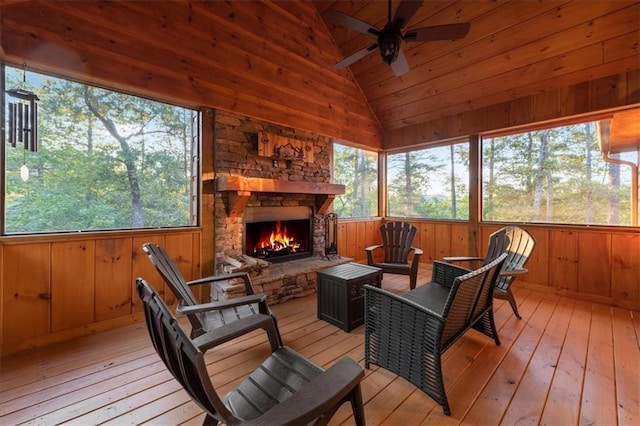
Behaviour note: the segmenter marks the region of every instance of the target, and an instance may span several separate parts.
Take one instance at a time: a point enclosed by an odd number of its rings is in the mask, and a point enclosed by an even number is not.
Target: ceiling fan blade
[[[433,26],[409,30],[404,34],[403,39],[406,41],[417,41],[422,42],[426,41],[451,40],[462,38],[466,36],[470,28],[470,23],[461,23],[459,24],[449,24]]]
[[[395,21],[398,29],[402,28],[411,18],[422,5],[424,0],[402,0],[397,8],[394,20]]]
[[[348,56],[336,64],[335,63],[334,69],[338,70],[344,68],[361,59],[378,48],[378,43],[375,43],[358,51]]]
[[[359,32],[367,34],[371,34],[377,36],[380,32],[377,28],[365,22],[359,20],[355,18],[334,10],[328,10],[324,15],[327,19],[334,23],[346,28],[352,29]]]
[[[410,68],[407,60],[406,56],[400,47],[397,57],[395,61],[391,63],[392,70],[396,76],[400,76],[408,72]]]

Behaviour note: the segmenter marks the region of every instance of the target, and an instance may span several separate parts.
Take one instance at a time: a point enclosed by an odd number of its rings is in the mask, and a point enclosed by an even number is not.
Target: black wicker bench
[[[496,279],[506,257],[505,253],[494,261],[473,272],[461,267],[436,261],[433,265],[432,281],[403,295],[397,295],[372,286],[365,286],[365,366],[368,370],[371,364],[375,364],[404,378],[419,388],[442,406],[445,414],[451,415],[444,387],[441,362],[441,355],[461,336],[470,328],[476,329],[495,340],[496,345],[500,344],[493,317],[493,295]]]

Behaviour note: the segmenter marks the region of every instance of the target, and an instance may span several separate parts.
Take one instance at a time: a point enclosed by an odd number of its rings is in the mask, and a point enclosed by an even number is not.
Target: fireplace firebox
[[[312,256],[313,248],[311,207],[256,207],[248,210],[245,217],[245,253],[249,256],[276,263]]]

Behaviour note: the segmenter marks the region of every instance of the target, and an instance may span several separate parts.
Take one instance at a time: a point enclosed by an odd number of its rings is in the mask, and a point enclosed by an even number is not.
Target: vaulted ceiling
[[[395,129],[464,112],[566,86],[638,68],[640,63],[638,47],[640,30],[640,9],[638,1],[575,1],[557,0],[545,2],[529,1],[426,1],[403,28],[410,29],[452,23],[471,23],[467,37],[456,40],[402,43],[411,71],[399,77],[394,76],[390,66],[383,62],[377,50],[349,67],[384,130]],[[387,2],[378,0],[360,1],[314,1],[317,10],[326,17],[329,10],[336,10],[382,29],[387,20]],[[375,42],[375,37],[338,26],[325,18],[329,30],[338,47],[345,56]],[[392,1],[393,16],[400,1]]]
[[[619,104],[640,104],[640,1],[551,0],[547,1],[440,0],[424,2],[404,28],[470,22],[470,31],[463,39],[402,44],[411,70],[398,78],[375,51],[341,71],[332,67],[344,57],[374,42],[376,38],[336,25],[325,16],[328,10],[337,10],[380,28],[386,23],[388,2],[380,0],[318,1],[130,1],[41,1],[5,0],[0,3],[0,59],[19,66],[25,62],[31,68],[182,104],[217,108],[375,148],[384,149],[472,132],[480,128],[492,128],[594,110],[611,106],[611,101],[598,103],[602,92]],[[517,114],[534,108],[538,111],[525,117],[496,120],[496,116]],[[580,85],[591,82],[586,95]],[[448,126],[454,130],[441,131],[439,125]],[[599,79],[615,76],[603,85]],[[410,139],[402,136],[412,128]],[[467,125],[482,119],[482,125]],[[515,102],[516,107],[503,107]]]

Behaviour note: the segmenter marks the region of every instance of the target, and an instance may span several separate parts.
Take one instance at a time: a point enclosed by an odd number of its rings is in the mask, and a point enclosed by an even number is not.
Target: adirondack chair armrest
[[[234,339],[245,334],[258,329],[263,329],[267,332],[272,351],[276,350],[281,346],[274,319],[270,315],[260,314],[256,314],[250,316],[241,318],[226,324],[199,336],[192,340],[195,346],[199,348],[204,353],[209,349],[218,345]]]
[[[448,257],[443,257],[443,261],[447,263],[454,262],[459,262],[480,261],[484,261],[484,257],[463,256],[452,256]]]
[[[187,285],[192,286],[212,283],[221,281],[225,281],[231,279],[239,278],[243,280],[245,285],[245,291],[247,295],[254,294],[254,290],[251,284],[249,275],[245,272],[239,272],[237,273],[233,273],[221,275],[205,277],[187,282]]]
[[[419,248],[415,247],[411,247],[410,250],[412,250],[414,252],[414,256],[419,256],[423,254],[423,250]]]
[[[344,357],[327,370],[310,381],[285,401],[279,404],[258,418],[249,421],[253,425],[300,424],[308,424],[323,414],[329,411],[348,396],[350,392],[355,391],[361,397],[359,389],[355,389],[364,376],[364,369],[350,357]]]
[[[365,249],[367,257],[367,264],[372,266],[375,262],[373,255],[373,253],[376,249],[380,249],[383,248],[383,244],[378,244],[380,245],[375,245],[367,247]]]
[[[516,269],[505,271],[501,271],[498,276],[516,276],[523,275],[528,273],[528,269],[526,268],[519,268],[521,269]]]
[[[468,269],[452,264],[439,261],[434,261],[433,264],[432,277],[431,281],[450,288],[457,277],[472,272]]]
[[[383,248],[383,244],[380,244],[371,246],[365,248],[365,251],[370,252],[371,252],[377,249],[382,248]]]
[[[180,303],[176,311],[177,313],[187,315],[211,311],[216,310],[220,310],[255,303],[266,303],[266,294],[262,293],[245,296],[223,301],[219,301],[187,306]]]

